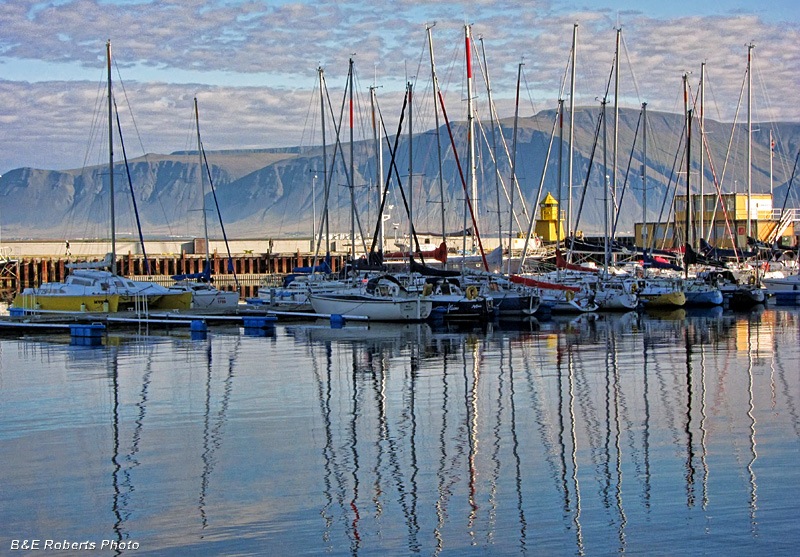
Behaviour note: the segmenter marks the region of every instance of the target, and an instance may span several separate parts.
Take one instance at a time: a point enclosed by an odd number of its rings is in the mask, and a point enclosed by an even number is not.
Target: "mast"
[[[643,153],[643,160],[641,172],[643,193],[642,198],[643,221],[642,234],[642,246],[645,250],[647,246],[647,190],[647,114],[646,110],[647,104],[645,101],[642,105],[643,135],[642,133]]]
[[[209,244],[207,220],[205,200],[205,176],[203,170],[203,161],[202,148],[200,136],[199,119],[199,115],[197,98],[195,96],[194,100],[194,104],[196,120],[198,153],[199,161],[199,168],[201,183],[201,208],[203,216],[203,221],[205,244],[205,255],[206,267],[209,263]]]
[[[772,199],[773,193],[773,169],[774,147],[774,142],[772,129],[770,127],[770,196]]]
[[[693,110],[689,109],[687,113],[687,133],[686,156],[686,173],[687,199],[691,200],[690,187],[691,148],[691,130],[692,126]],[[689,234],[689,228],[691,225],[691,220],[689,206],[687,203],[686,224],[686,236],[684,258],[685,278],[688,278],[688,269],[689,265],[686,262],[687,253],[689,246],[694,242],[691,242]]]
[[[429,25],[427,28],[431,66],[434,101],[435,131],[437,146],[437,153],[439,185],[441,208],[441,224],[442,242],[446,244],[446,230],[445,207],[444,191],[441,150],[441,143],[439,131],[439,113],[437,101],[437,97],[439,93],[439,87],[438,80],[436,76],[431,27]],[[442,267],[447,268],[445,262]]]
[[[617,206],[617,176],[618,154],[619,106],[619,76],[620,54],[620,44],[622,29],[620,26],[616,33],[615,66],[614,121],[613,149],[612,170],[612,222],[616,222],[616,214],[619,209]]]
[[[689,108],[688,97],[688,72],[683,75],[684,97],[684,106],[686,137],[686,193],[687,197],[686,201],[685,230],[684,238],[685,244],[690,244],[692,235],[691,231],[692,227],[692,204],[690,184],[690,161],[689,159],[691,138],[689,133],[691,124],[692,112]]]
[[[117,275],[116,249],[115,226],[114,182],[113,175],[113,166],[114,162],[113,147],[112,94],[111,65],[111,52],[110,39],[107,42],[107,71],[108,93],[108,130],[109,152],[109,174],[110,208],[111,246],[111,274]]]
[[[705,141],[704,106],[705,82],[705,70],[706,62],[701,63],[701,71],[699,92],[700,98],[700,112],[699,119],[701,139],[700,154],[700,201],[699,224],[699,228],[701,236],[705,237],[705,223],[704,178]]]
[[[471,55],[471,27],[466,24],[465,29],[466,63],[467,71],[467,90],[468,112],[468,134],[469,152],[470,192],[473,209],[476,219],[479,213],[478,207],[477,190],[476,162],[475,157],[474,123],[473,102],[473,97],[472,93],[473,85]],[[473,233],[473,248],[474,246],[474,231]]]
[[[408,130],[409,158],[409,180],[408,184],[409,194],[408,207],[409,229],[409,265],[413,255],[413,241],[414,237],[413,216],[413,153],[413,113],[412,90],[412,86],[411,82],[407,82],[408,108],[409,119]]]
[[[748,46],[747,74],[748,78],[747,94],[748,98],[747,122],[748,136],[747,144],[748,148],[747,167],[747,216],[746,233],[748,238],[752,236],[751,223],[751,205],[752,183],[752,49],[756,46],[751,43]]]
[[[375,142],[376,162],[377,205],[379,209],[378,220],[380,249],[381,253],[384,248],[384,223],[382,211],[380,209],[381,208],[383,163],[382,156],[382,144],[380,140],[380,119],[376,110],[376,95],[375,91],[376,87],[372,86],[370,89],[370,94],[372,117],[374,141]]]
[[[513,240],[514,203],[514,196],[516,188],[516,162],[517,140],[519,103],[519,98],[522,64],[521,62],[518,67],[518,76],[516,94],[514,123],[513,130],[512,152],[511,171],[510,213],[509,224],[509,255],[507,272],[511,275],[511,252]]]
[[[604,97],[602,101],[603,135],[603,192],[604,190],[603,199],[604,233],[604,275],[608,277],[609,241],[609,236],[608,223],[609,219],[608,210],[608,197],[610,184],[609,183],[607,156],[607,121],[606,114],[607,98]]]
[[[323,184],[327,185],[327,162],[326,145],[325,122],[324,84],[324,80],[323,75],[324,71],[322,67],[318,67],[320,90],[321,120],[322,147],[323,155]],[[326,255],[330,255],[330,236],[329,229],[328,208],[327,203],[323,209],[324,214],[323,217],[325,225],[326,247]]]
[[[557,178],[557,195],[558,211],[556,214],[556,246],[559,251],[561,247],[560,238],[560,217],[562,198],[562,175],[563,139],[563,118],[564,100],[559,98],[558,105],[558,113],[559,139],[558,155]],[[560,278],[560,268],[557,268],[558,274]]]
[[[567,217],[567,235],[572,236],[572,198],[573,176],[573,155],[574,133],[574,108],[576,65],[576,52],[578,29],[578,25],[576,22],[573,29],[571,74],[570,83],[570,98],[569,109],[570,115],[569,136],[568,173],[568,183],[567,188],[568,194]]]
[[[485,76],[488,100],[490,112],[492,146],[492,150],[494,154],[495,170],[495,185],[497,205],[498,241],[502,247],[502,233],[501,204],[498,161],[496,144],[495,113],[490,80],[483,38],[480,37],[481,48],[485,72]],[[511,238],[509,241],[509,273],[510,271],[511,242]],[[513,172],[514,164],[512,160],[512,195],[511,199],[513,200]],[[513,219],[513,204],[512,206],[511,218]],[[501,270],[502,268],[502,252],[501,254]],[[511,237],[511,227],[509,234]],[[516,118],[515,120],[515,129],[516,127]]]
[[[351,206],[350,232],[351,242],[351,261],[355,263],[355,216],[354,169],[354,126],[353,103],[353,59],[349,58],[349,65],[348,79],[349,87],[349,112],[350,134],[350,185],[349,183]]]

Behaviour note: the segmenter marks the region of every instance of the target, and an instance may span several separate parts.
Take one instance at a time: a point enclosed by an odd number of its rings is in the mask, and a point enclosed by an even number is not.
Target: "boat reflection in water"
[[[191,340],[188,335],[109,337],[101,347],[75,347],[52,339],[2,340],[4,404],[0,408],[0,448],[3,452],[1,515],[6,531],[47,531],[52,538],[99,533],[119,543],[133,541],[158,554],[276,553],[386,554],[574,554],[720,552],[785,554],[800,542],[793,520],[800,508],[798,373],[800,317],[796,309],[739,314],[683,308],[666,312],[580,315],[518,325],[490,323],[475,329],[415,324],[369,324],[353,322],[334,329],[325,321],[277,327],[272,337],[262,338],[211,328],[205,339]],[[35,514],[31,492],[48,497],[49,515]],[[47,446],[47,459],[33,456]]]

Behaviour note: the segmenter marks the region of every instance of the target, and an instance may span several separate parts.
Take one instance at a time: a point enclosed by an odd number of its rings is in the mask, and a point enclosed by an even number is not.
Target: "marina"
[[[795,555],[800,539],[800,260],[798,105],[793,100],[797,22],[792,9],[644,5],[625,11],[603,5],[422,4],[385,11],[367,4],[213,2],[205,5],[69,1],[7,8],[0,17],[4,30],[0,152],[0,553],[134,551],[149,555]]]

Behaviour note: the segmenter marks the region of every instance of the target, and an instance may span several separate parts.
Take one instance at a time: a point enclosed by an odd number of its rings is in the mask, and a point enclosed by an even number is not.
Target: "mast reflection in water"
[[[800,509],[800,415],[800,318],[797,310],[762,310],[747,314],[728,314],[716,309],[700,313],[597,315],[464,330],[415,325],[349,325],[335,330],[326,322],[281,326],[270,336],[243,336],[238,329],[210,331],[206,338],[192,340],[187,335],[110,337],[99,347],[69,346],[69,338],[45,337],[0,341],[0,486],[0,531],[7,550],[15,539],[138,542],[140,549],[162,555],[275,554],[571,554],[790,553],[800,542],[794,520]]]

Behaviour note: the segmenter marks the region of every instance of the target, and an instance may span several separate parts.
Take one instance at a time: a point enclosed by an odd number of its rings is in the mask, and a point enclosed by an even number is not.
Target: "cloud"
[[[732,120],[743,81],[748,42],[756,42],[754,81],[757,119],[800,120],[800,108],[786,92],[795,90],[800,65],[798,21],[767,21],[755,15],[741,14],[666,18],[648,17],[645,12],[582,8],[581,12],[545,3],[522,6],[511,1],[468,3],[445,1],[420,4],[405,0],[388,9],[382,3],[311,0],[291,3],[229,2],[110,2],[99,0],[68,0],[54,4],[20,0],[0,4],[0,75],[13,76],[0,84],[0,120],[14,136],[31,142],[1,138],[0,171],[18,166],[71,167],[81,163],[98,86],[90,80],[103,73],[106,40],[111,38],[115,63],[126,83],[147,150],[157,151],[179,149],[186,127],[178,114],[198,91],[207,131],[217,133],[220,148],[291,145],[307,138],[308,109],[316,82],[316,66],[324,66],[330,87],[342,94],[349,56],[355,54],[361,95],[377,79],[382,106],[396,118],[406,78],[414,80],[419,90],[430,90],[426,24],[431,24],[440,82],[447,95],[450,118],[464,118],[464,21],[472,23],[475,38],[483,36],[495,100],[501,116],[512,116],[518,64],[524,60],[523,114],[555,106],[568,63],[574,22],[578,22],[577,104],[596,104],[605,91],[613,60],[617,20],[624,26],[620,78],[624,102],[633,107],[646,100],[652,110],[682,111],[681,75],[690,71],[692,87],[696,90],[701,62],[706,62],[709,116]],[[33,76],[34,68],[74,70],[75,80],[51,79]],[[480,73],[476,72],[477,103],[485,102]]]

